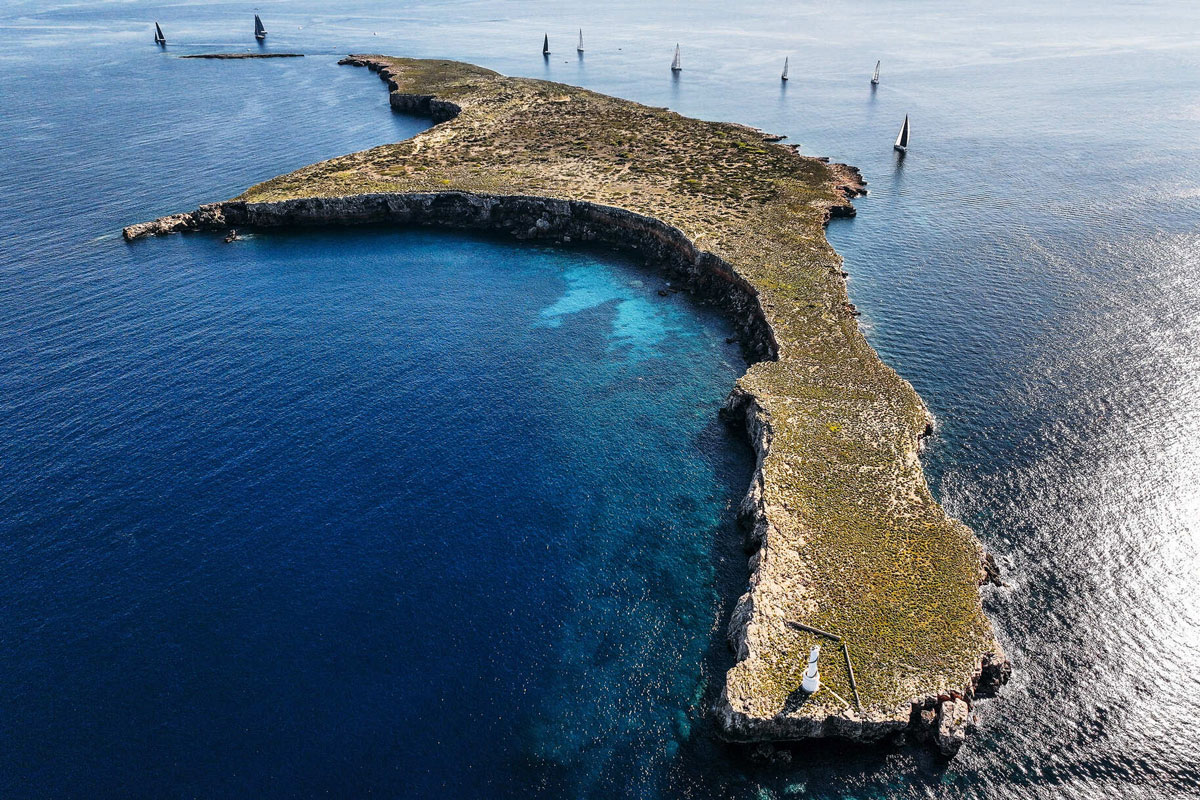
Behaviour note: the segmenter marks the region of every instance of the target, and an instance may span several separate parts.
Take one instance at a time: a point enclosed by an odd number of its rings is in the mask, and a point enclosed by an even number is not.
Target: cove
[[[187,785],[212,796],[390,792],[403,785],[405,796],[527,796],[530,792],[646,795],[658,790],[713,696],[705,659],[723,644],[721,571],[744,572],[744,560],[722,561],[720,540],[735,542],[733,515],[754,463],[742,436],[719,422],[717,411],[744,363],[728,322],[684,293],[659,297],[662,279],[616,255],[524,245],[442,233],[371,229],[254,235],[230,245],[205,234],[149,241],[88,310],[39,334],[85,354],[86,367],[49,358],[30,369],[74,371],[75,378],[42,393],[40,422],[63,444],[9,448],[5,490],[25,511],[16,529],[19,556],[5,595],[15,618],[39,623],[6,672],[10,710],[28,731],[4,756],[5,774],[24,781],[42,746],[73,768],[44,775],[49,794],[166,794]],[[48,573],[44,553],[69,542],[69,556]]]

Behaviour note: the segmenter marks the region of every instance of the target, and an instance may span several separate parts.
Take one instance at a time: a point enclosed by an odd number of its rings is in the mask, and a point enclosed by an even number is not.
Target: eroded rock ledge
[[[981,607],[978,586],[988,578],[984,551],[969,529],[946,515],[929,493],[916,453],[929,418],[911,386],[882,363],[860,333],[837,258],[821,230],[831,215],[854,213],[847,199],[863,190],[856,169],[802,156],[763,132],[737,125],[705,122],[557,83],[513,78],[457,62],[354,56],[342,62],[371,68],[389,84],[393,108],[430,115],[439,125],[408,141],[337,158],[258,185],[237,199],[124,229],[127,240],[169,232],[227,227],[380,223],[476,228],[565,243],[592,242],[639,253],[723,306],[741,331],[753,364],[729,396],[725,414],[745,427],[758,456],[754,479],[741,508],[750,566],[749,588],[733,613],[728,638],[737,655],[715,712],[727,737],[743,741],[785,741],[830,735],[871,742],[900,733],[931,740],[947,755],[956,751],[973,723],[972,702],[1005,682],[1009,669]],[[829,688],[808,699],[798,692],[806,653],[813,642],[826,645],[821,677]],[[861,710],[838,701],[855,697],[842,659],[811,627],[833,632],[849,646],[862,702]]]

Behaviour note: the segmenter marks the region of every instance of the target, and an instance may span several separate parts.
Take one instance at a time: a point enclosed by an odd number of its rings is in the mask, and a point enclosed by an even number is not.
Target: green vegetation
[[[728,698],[735,711],[762,718],[778,715],[800,682],[808,647],[818,639],[786,624],[790,619],[835,632],[849,644],[863,701],[870,711],[895,717],[914,696],[967,687],[983,653],[995,647],[978,595],[981,549],[968,528],[946,516],[930,495],[917,458],[917,438],[927,423],[923,407],[910,385],[882,363],[863,337],[849,306],[839,258],[826,241],[822,227],[830,208],[846,204],[843,188],[856,182],[851,170],[800,155],[744,126],[702,121],[561,84],[508,77],[462,63],[363,56],[355,59],[380,66],[395,93],[433,97],[459,105],[461,114],[410,140],[336,158],[257,185],[237,199],[256,201],[380,192],[463,191],[589,200],[650,215],[679,228],[700,248],[722,257],[756,288],[779,345],[779,360],[755,364],[739,382],[768,415],[773,436],[763,469],[769,532],[754,577],[754,610],[746,634],[750,655],[728,673]],[[841,658],[822,659],[822,677],[840,696],[853,697]],[[823,692],[795,713],[819,716],[842,708]]]

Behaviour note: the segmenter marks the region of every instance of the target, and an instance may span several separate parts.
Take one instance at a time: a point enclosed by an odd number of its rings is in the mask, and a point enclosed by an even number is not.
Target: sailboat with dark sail
[[[680,49],[678,42],[674,53],[674,57],[671,66],[671,70],[674,74],[680,72],[682,68],[681,66]]]
[[[155,34],[154,39],[155,43],[161,46],[166,46],[166,38],[158,22],[155,22]]]
[[[906,152],[909,144],[910,130],[910,124],[908,115],[906,115],[901,129],[894,145],[894,149],[902,154]]]
[[[264,40],[267,36],[267,32],[258,14],[255,14],[254,34],[256,39],[260,41]]]
[[[583,36],[581,28],[579,31],[579,38],[577,48],[577,53],[583,53],[584,51]]]
[[[548,33],[544,35],[543,49],[541,53],[545,56],[550,55],[550,50],[548,42]]]
[[[872,76],[871,81],[871,85],[878,85],[880,78],[880,64],[881,62],[877,60],[877,63]]]
[[[781,77],[781,81],[788,81],[788,67],[789,69],[788,57],[785,57],[785,61],[782,72]]]

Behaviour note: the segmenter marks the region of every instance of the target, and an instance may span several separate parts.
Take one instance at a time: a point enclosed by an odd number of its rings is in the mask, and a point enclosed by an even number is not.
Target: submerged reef
[[[197,229],[367,223],[442,226],[500,231],[524,238],[566,243],[593,242],[639,254],[687,287],[721,305],[737,325],[752,364],[731,392],[723,413],[744,428],[757,453],[756,473],[740,510],[749,562],[749,585],[733,612],[727,636],[737,656],[713,713],[730,740],[756,742],[835,736],[867,742],[898,735],[931,740],[948,756],[956,751],[973,725],[972,703],[1007,680],[1009,668],[981,606],[979,586],[996,575],[983,548],[966,526],[948,516],[930,494],[918,457],[919,440],[930,430],[930,417],[911,385],[880,360],[860,331],[839,258],[823,235],[829,217],[854,214],[850,200],[865,190],[857,169],[801,155],[775,136],[738,124],[710,122],[553,82],[509,77],[466,63],[352,55],[341,63],[370,68],[387,81],[394,109],[430,116],[437,125],[412,139],[325,161],[254,186],[237,198],[124,229],[126,238]],[[809,647],[822,644],[822,690],[811,696],[799,691]]]

